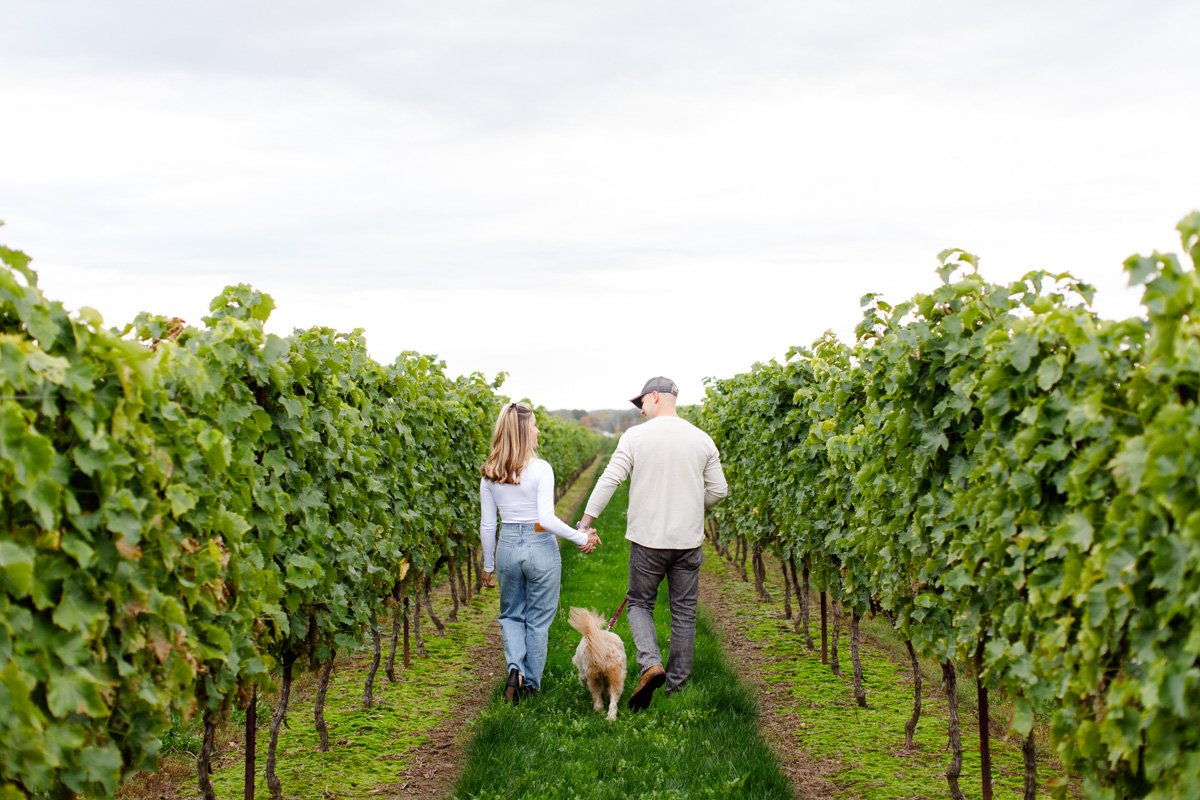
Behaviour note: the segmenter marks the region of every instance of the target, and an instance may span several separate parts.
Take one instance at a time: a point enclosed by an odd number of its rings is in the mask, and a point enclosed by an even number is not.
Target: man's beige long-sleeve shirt
[[[657,549],[690,549],[701,545],[704,538],[704,511],[727,495],[728,490],[716,446],[706,433],[678,416],[658,416],[625,432],[588,502],[585,513],[595,518],[603,511],[616,489],[627,477],[631,478],[626,538],[644,546]]]

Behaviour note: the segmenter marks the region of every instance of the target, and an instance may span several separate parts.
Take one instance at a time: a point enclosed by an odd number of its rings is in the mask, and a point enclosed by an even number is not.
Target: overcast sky
[[[936,286],[936,254],[948,246],[979,254],[984,276],[1003,282],[1034,268],[1071,271],[1099,287],[1097,307],[1110,317],[1138,313],[1137,296],[1126,287],[1120,263],[1134,252],[1179,251],[1175,222],[1200,205],[1199,2],[894,2],[300,2],[0,0],[0,242],[31,254],[45,293],[72,308],[91,305],[117,326],[143,309],[198,322],[223,286],[244,281],[274,296],[278,307],[268,328],[284,335],[296,327],[364,328],[374,358],[387,362],[403,349],[439,354],[454,374],[509,372],[505,392],[551,407],[622,408],[647,377],[663,373],[680,383],[682,403],[699,400],[704,376],[726,377],[833,330],[849,338],[866,291],[901,300]]]

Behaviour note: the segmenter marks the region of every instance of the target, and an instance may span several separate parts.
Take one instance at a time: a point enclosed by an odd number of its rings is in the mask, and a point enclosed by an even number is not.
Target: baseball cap
[[[673,381],[666,377],[658,376],[650,379],[645,383],[641,391],[636,397],[632,398],[630,402],[638,408],[642,409],[642,397],[651,392],[669,393],[677,397],[678,395],[678,387]]]

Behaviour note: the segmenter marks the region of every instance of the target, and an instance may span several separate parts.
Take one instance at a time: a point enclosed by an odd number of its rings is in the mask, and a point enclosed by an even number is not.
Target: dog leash
[[[609,621],[606,630],[611,631],[616,624],[628,601],[628,595],[623,600],[616,612]],[[577,530],[584,530],[585,528],[581,519],[576,525]]]
[[[618,609],[608,623],[607,630],[611,631],[617,622],[628,601],[627,595]]]

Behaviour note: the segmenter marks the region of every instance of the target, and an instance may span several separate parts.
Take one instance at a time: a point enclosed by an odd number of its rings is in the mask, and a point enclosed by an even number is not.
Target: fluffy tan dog
[[[603,710],[602,691],[607,688],[609,699],[607,721],[616,720],[618,702],[623,690],[626,671],[626,655],[623,642],[618,635],[606,630],[606,621],[593,611],[572,606],[569,613],[569,624],[584,636],[577,648],[572,661],[578,670],[580,680],[589,690],[593,698],[595,710]]]

